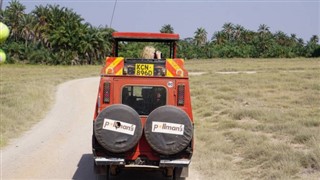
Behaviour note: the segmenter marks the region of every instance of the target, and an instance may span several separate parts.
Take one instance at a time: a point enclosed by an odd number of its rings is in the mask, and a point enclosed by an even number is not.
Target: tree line
[[[101,62],[101,59],[104,59],[111,50],[111,35],[114,30],[106,27],[94,27],[87,23],[84,23],[84,19],[72,10],[58,5],[36,6],[33,11],[27,14],[25,12],[26,7],[16,0],[12,0],[9,4],[0,14],[1,19],[0,21],[6,24],[9,28],[11,32],[9,37],[5,44],[1,45],[8,55],[8,62],[14,63],[19,62],[23,63],[42,64],[96,64]]]
[[[207,40],[207,31],[203,28],[198,28],[194,34],[194,38],[188,38],[181,41],[180,45],[181,55],[186,58],[276,58],[315,57],[319,57],[320,53],[319,36],[314,34],[306,44],[302,38],[298,38],[296,34],[292,34],[289,36],[283,32],[279,31],[272,33],[267,25],[263,24],[260,25],[257,31],[253,31],[246,29],[240,25],[229,23],[225,23],[222,28],[222,30],[214,33],[210,41]]]
[[[29,13],[25,13],[26,7],[17,0],[12,0],[6,8],[0,11],[0,21],[6,24],[11,30],[10,36],[6,42],[0,46],[7,54],[9,63],[51,64],[53,65],[64,64],[70,65],[85,64],[100,64],[111,51],[112,47],[112,33],[116,30],[106,27],[94,27],[88,23],[86,23],[82,17],[71,9],[55,5],[37,6]],[[187,59],[220,58],[283,58],[306,57],[320,57],[319,35],[312,36],[309,41],[305,42],[294,34],[288,35],[281,31],[274,33],[270,32],[269,27],[264,24],[260,25],[257,31],[248,30],[241,26],[230,23],[225,23],[220,31],[215,32],[210,40],[207,39],[208,34],[204,28],[198,28],[194,33],[194,37],[187,38],[179,40],[178,53],[179,57]],[[134,43],[122,44],[126,50],[121,55],[126,57],[133,56],[139,56],[141,47]],[[169,24],[164,24],[160,30],[163,33],[174,33],[174,28]]]

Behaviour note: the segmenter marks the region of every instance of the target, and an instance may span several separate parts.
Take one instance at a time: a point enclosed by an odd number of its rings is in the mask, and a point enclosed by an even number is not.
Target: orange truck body
[[[192,112],[188,72],[184,67],[184,60],[176,57],[176,43],[179,38],[179,34],[149,33],[114,32],[112,37],[115,39],[113,51],[114,57],[107,57],[105,64],[101,71],[101,75],[96,106],[94,114],[93,151],[95,162],[95,167],[97,173],[106,172],[110,171],[113,175],[117,173],[119,168],[123,168],[129,165],[136,165],[149,167],[152,166],[162,168],[167,176],[184,177],[188,175],[187,171],[193,152],[194,145],[193,134],[193,128],[194,122]],[[142,130],[138,140],[134,143],[133,147],[123,152],[108,150],[108,146],[103,144],[108,144],[108,140],[109,136],[99,137],[102,134],[108,131],[114,133],[122,128],[121,135],[130,137],[130,132],[125,128],[124,124],[134,127],[137,126],[129,123],[131,121],[111,120],[116,118],[102,117],[101,113],[112,106],[117,106],[129,109],[129,107],[137,112],[141,125]],[[170,44],[170,57],[165,59],[134,59],[118,57],[118,41],[164,42]],[[180,141],[174,137],[180,138],[184,136],[183,131],[187,131],[189,122],[191,125],[188,134],[187,144],[179,152],[167,153],[159,150],[151,144],[148,138],[148,133],[156,133],[155,138],[159,135],[169,137],[173,143]],[[188,124],[178,123],[162,122],[157,120],[157,115],[152,119],[153,123],[149,123],[152,128],[149,132],[146,128],[149,116],[161,107],[164,112],[173,110],[172,114],[179,111],[186,120],[183,121]],[[154,108],[151,99],[147,101],[143,91],[150,92],[154,89],[162,93],[163,98],[163,104]],[[110,122],[118,123],[119,127],[110,127],[110,129],[104,128]],[[134,98],[135,105],[131,105],[125,101],[129,96]],[[97,121],[103,121],[102,127],[97,127]],[[118,135],[113,133],[111,138],[116,139]],[[179,125],[184,128],[182,131],[178,131]],[[131,94],[126,97],[128,92]],[[105,138],[99,141],[99,138]],[[163,129],[155,129],[161,127]]]

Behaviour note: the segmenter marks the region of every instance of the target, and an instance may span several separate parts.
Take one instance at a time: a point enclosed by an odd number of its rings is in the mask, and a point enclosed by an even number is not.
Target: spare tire
[[[144,130],[146,139],[152,148],[156,151],[161,154],[168,155],[172,155],[177,153],[181,151],[187,147],[192,139],[193,135],[193,126],[191,121],[188,115],[182,110],[174,106],[162,106],[157,108],[150,113],[147,119]]]
[[[139,115],[134,109],[126,105],[122,104],[116,104],[108,107],[101,111],[96,119],[94,128],[95,136],[100,145],[107,150],[114,153],[120,153],[125,152],[133,148],[138,142],[142,135],[143,130]]]

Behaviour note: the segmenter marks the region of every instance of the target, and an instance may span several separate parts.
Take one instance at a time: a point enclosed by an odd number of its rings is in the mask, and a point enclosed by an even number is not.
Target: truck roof
[[[160,33],[134,32],[115,32],[112,34],[113,38],[117,41],[150,41],[154,42],[177,41],[179,40],[179,34]]]

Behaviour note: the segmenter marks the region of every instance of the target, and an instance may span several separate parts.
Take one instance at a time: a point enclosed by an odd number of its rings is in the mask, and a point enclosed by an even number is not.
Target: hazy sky
[[[175,32],[180,34],[181,38],[192,37],[197,28],[201,27],[205,28],[208,33],[208,39],[211,39],[214,32],[221,30],[224,23],[229,22],[242,25],[247,29],[256,31],[260,24],[267,24],[270,28],[271,32],[282,31],[289,35],[295,33],[299,38],[303,38],[306,42],[313,35],[320,35],[320,0],[225,0],[185,0],[117,0],[112,27],[118,31],[131,31],[158,32],[164,24],[171,24]],[[36,5],[43,4],[58,4],[72,9],[82,16],[86,21],[95,26],[104,25],[110,25],[115,0],[25,0],[19,1],[27,7],[27,12],[30,12]],[[3,8],[8,5],[9,0],[4,0]]]

